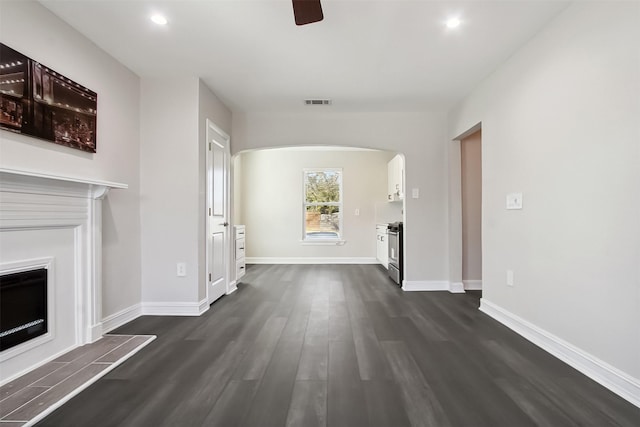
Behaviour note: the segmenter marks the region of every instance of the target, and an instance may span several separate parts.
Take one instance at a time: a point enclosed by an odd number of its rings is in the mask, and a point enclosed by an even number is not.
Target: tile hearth
[[[0,427],[30,425],[65,402],[130,357],[153,340],[156,336],[144,335],[106,335],[94,343],[79,347],[36,369],[0,387]]]

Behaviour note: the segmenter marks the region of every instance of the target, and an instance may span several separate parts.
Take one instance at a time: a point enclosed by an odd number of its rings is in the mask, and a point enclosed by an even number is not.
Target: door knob
[[[227,227],[229,225],[228,222],[225,222],[218,224],[221,225],[225,227]]]

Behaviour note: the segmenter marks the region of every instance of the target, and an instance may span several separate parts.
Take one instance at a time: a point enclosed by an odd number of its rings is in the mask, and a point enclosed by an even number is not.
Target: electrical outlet
[[[417,199],[419,198],[419,188],[413,188],[412,191],[412,198]]]
[[[186,263],[182,262],[178,262],[180,263],[177,263],[177,276],[180,277],[185,277],[186,275]]]
[[[523,208],[523,197],[522,193],[511,193],[506,195],[506,209],[509,210],[518,210]]]
[[[507,270],[506,273],[506,282],[507,286],[513,287],[514,285],[514,271],[512,270]]]

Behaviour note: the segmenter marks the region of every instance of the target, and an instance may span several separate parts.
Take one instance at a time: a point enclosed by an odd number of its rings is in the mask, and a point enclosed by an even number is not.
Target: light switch
[[[506,282],[507,286],[513,287],[514,285],[514,271],[512,270],[507,270],[506,273]]]
[[[359,208],[356,208],[355,211],[355,216],[359,216],[360,215],[360,211]]]
[[[523,197],[522,193],[511,193],[506,195],[506,209],[511,210],[515,210],[522,209],[523,207]]]
[[[419,188],[413,188],[412,191],[412,198],[417,199],[419,198]]]

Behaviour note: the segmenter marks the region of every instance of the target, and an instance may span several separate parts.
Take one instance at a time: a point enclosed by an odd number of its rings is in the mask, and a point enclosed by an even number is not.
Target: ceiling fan
[[[318,22],[323,20],[323,13],[320,0],[292,0],[295,20],[296,25],[303,25],[311,23]]]

